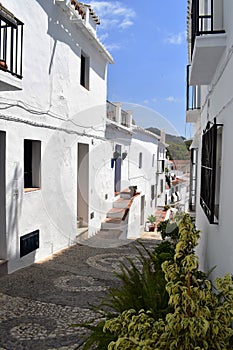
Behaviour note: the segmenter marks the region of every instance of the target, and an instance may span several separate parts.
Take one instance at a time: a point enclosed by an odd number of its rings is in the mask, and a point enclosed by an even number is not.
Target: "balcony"
[[[226,47],[226,35],[223,28],[222,17],[223,19],[222,10],[222,0],[192,0],[191,19],[191,31],[190,35],[191,39],[191,61],[192,63],[190,73],[190,85],[210,85],[222,55]]]
[[[193,123],[197,122],[200,116],[201,112],[201,91],[200,86],[192,86],[189,84],[190,76],[190,65],[187,66],[186,83],[186,122],[189,123]]]
[[[132,121],[132,112],[130,111],[124,111],[121,107],[121,103],[116,102],[114,103],[107,101],[107,119],[108,119],[124,127],[129,128],[131,127]]]
[[[22,64],[23,42],[23,23],[19,20],[10,12],[0,4],[0,91],[18,90],[22,88]]]

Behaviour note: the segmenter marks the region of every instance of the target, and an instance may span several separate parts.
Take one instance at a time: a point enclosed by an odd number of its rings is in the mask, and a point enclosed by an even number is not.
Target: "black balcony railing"
[[[0,69],[10,73],[15,76],[21,79],[22,77],[22,65],[23,43],[23,23],[19,20],[10,12],[0,4]]]
[[[200,86],[192,86],[189,84],[190,70],[190,65],[187,65],[186,78],[186,111],[201,109],[201,93]]]
[[[191,24],[191,54],[193,54],[194,47],[196,36],[198,36],[206,34],[214,34],[223,33],[226,32],[222,29],[216,28],[214,20],[214,0],[207,0],[205,3],[205,7],[201,12],[200,5],[200,0],[193,0],[192,3]],[[204,10],[204,14],[202,13]]]

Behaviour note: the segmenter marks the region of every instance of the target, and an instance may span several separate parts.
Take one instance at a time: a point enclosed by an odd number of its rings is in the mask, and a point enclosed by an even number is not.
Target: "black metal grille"
[[[204,14],[200,14],[200,8],[199,4],[200,0],[193,0],[192,3],[191,24],[191,55],[193,52],[195,41],[196,36],[198,36],[206,34],[215,34],[222,33],[226,32],[222,29],[223,30],[216,30],[214,20],[214,4],[213,0],[208,0],[207,2],[207,6],[206,13]]]
[[[12,14],[0,4],[0,69],[10,73],[15,76],[21,79],[22,77],[22,65],[23,43],[23,23]]]
[[[34,231],[21,237],[20,238],[20,257],[22,257],[30,253],[38,248],[39,248],[39,230],[35,230],[37,231]]]
[[[209,122],[202,138],[202,149],[201,172],[201,184],[200,203],[210,223],[214,223],[215,195],[216,166],[216,161],[217,139],[217,126],[216,122],[211,128]]]
[[[195,211],[196,203],[196,194],[197,176],[197,164],[198,150],[192,147],[191,152],[190,173],[190,179],[189,198],[189,207],[190,211]]]

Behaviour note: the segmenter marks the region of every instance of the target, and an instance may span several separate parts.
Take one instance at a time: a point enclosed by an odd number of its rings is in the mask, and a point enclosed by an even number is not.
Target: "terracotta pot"
[[[0,68],[2,68],[7,69],[8,67],[5,61],[6,60],[0,60]]]

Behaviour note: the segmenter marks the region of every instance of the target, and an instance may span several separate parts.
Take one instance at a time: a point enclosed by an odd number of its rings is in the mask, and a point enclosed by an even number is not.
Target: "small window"
[[[155,198],[155,185],[151,185],[151,200],[153,201]]]
[[[164,183],[162,178],[160,181],[160,193],[163,193],[164,189]]]
[[[139,155],[139,168],[142,168],[142,152],[140,152]]]
[[[41,176],[40,172],[41,164],[41,141],[33,140],[24,140],[24,188],[27,189],[40,188],[41,186]]]
[[[152,167],[156,166],[155,165],[155,154],[153,154],[152,157]]]
[[[89,90],[89,76],[90,62],[90,58],[86,55],[85,55],[82,50],[81,55],[81,59],[80,76],[80,84],[84,87]]]

